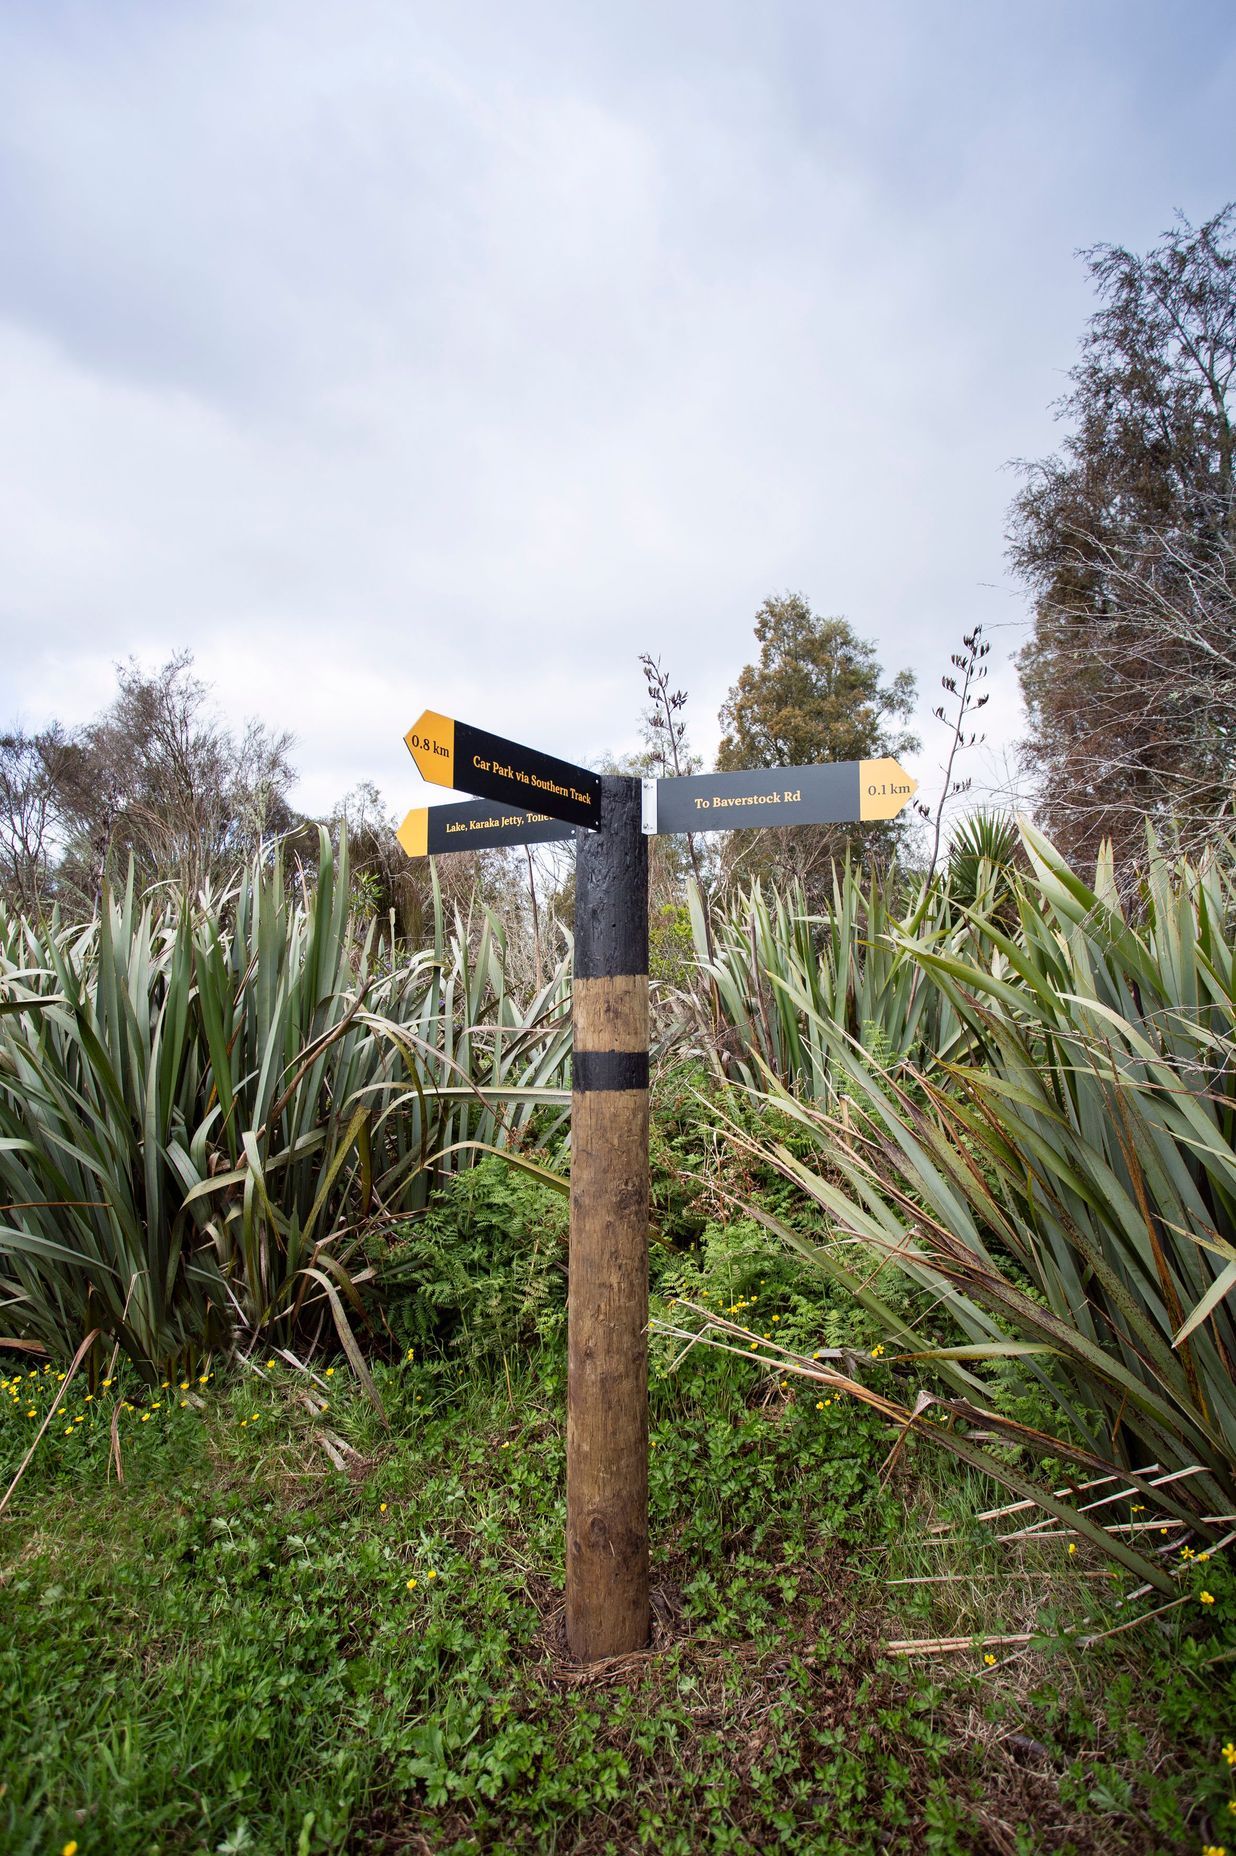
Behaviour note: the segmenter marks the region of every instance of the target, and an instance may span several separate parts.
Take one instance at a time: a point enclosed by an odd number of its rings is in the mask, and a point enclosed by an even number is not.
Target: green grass
[[[658,1619],[652,1653],[594,1673],[570,1665],[562,1637],[563,1428],[561,1351],[548,1348],[479,1369],[420,1357],[375,1368],[392,1427],[385,1432],[343,1362],[318,1382],[326,1413],[305,1408],[306,1381],[289,1368],[129,1392],[118,1422],[123,1485],[109,1464],[113,1387],[71,1391],[0,1524],[4,1630],[0,1645],[0,1847],[11,1856],[42,1856],[76,1840],[80,1856],[157,1852],[506,1851],[808,1852],[1037,1850],[1182,1851],[1221,1841],[1231,1774],[1219,1750],[1236,1732],[1230,1677],[1236,1602],[1227,1574],[1215,1568],[1216,1606],[1169,1617],[1080,1654],[1058,1626],[1113,1599],[1071,1566],[1012,1563],[969,1518],[989,1495],[982,1482],[942,1489],[929,1455],[881,1486],[888,1437],[865,1411],[816,1405],[742,1363],[697,1351],[676,1374],[654,1373],[652,1511]],[[888,1638],[1013,1628],[1035,1617],[1037,1644],[991,1671],[978,1651],[930,1663],[889,1657]],[[27,1371],[0,1396],[0,1446],[8,1482],[58,1381]],[[892,1587],[888,1579],[960,1564],[973,1576],[960,1588]],[[942,1550],[924,1531],[939,1512],[952,1517],[960,1542]],[[1010,1752],[1010,1732],[1038,1744],[1043,1756]],[[338,1470],[319,1439],[347,1444]]]

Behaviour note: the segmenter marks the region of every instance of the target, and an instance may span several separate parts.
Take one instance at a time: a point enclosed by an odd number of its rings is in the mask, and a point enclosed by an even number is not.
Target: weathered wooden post
[[[636,779],[609,776],[603,780],[600,830],[577,833],[573,1010],[574,1034],[568,1324],[566,1626],[571,1654],[584,1662],[641,1648],[649,1638],[648,1441],[648,851],[641,823],[641,786]]]

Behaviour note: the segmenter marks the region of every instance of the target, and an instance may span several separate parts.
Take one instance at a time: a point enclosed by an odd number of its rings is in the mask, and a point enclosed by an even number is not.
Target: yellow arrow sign
[[[404,738],[422,776],[433,784],[452,788],[514,808],[542,813],[574,825],[597,829],[600,823],[601,780],[595,773],[433,711],[425,711]]]
[[[428,812],[424,807],[408,812],[396,834],[397,839],[408,858],[419,858],[428,855]]]
[[[918,782],[908,775],[893,757],[859,762],[859,788],[860,816],[863,821],[887,820],[897,816],[909,802],[916,790]]]
[[[455,720],[426,710],[405,736],[405,742],[423,778],[435,784],[454,788]]]

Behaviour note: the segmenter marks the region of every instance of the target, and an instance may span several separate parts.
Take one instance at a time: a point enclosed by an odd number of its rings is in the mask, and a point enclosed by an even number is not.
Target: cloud
[[[753,649],[752,616],[767,592],[798,588],[876,640],[887,668],[916,668],[927,718],[940,668],[966,626],[1023,615],[1002,567],[1009,456],[1041,453],[1057,439],[1049,414],[1090,305],[1072,247],[1099,237],[1150,240],[1177,205],[1208,211],[1225,187],[1223,134],[1201,108],[1232,73],[1232,28],[1216,15],[1213,56],[1169,97],[1155,91],[1156,67],[1182,53],[1188,26],[1144,7],[1047,8],[1033,17],[891,0],[861,18],[798,5],[629,8],[277,4],[189,9],[118,2],[11,9],[0,27],[0,397],[7,408],[0,457],[0,623],[9,710],[81,720],[108,698],[112,660],[190,646],[228,711],[296,732],[303,804],[321,810],[359,778],[376,778],[400,810],[418,791],[400,736],[431,705],[583,761],[633,745],[643,693],[635,655],[650,648],[688,689],[698,745],[712,749],[720,700]],[[1014,682],[989,711],[1008,735],[1019,727]]]

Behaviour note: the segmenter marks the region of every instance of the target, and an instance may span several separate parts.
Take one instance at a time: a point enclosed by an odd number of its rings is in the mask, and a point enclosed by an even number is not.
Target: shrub
[[[376,1272],[383,1317],[401,1346],[445,1348],[476,1362],[539,1339],[559,1338],[565,1325],[568,1208],[565,1196],[492,1156],[447,1182],[426,1213],[388,1237],[374,1238],[368,1250]]]

